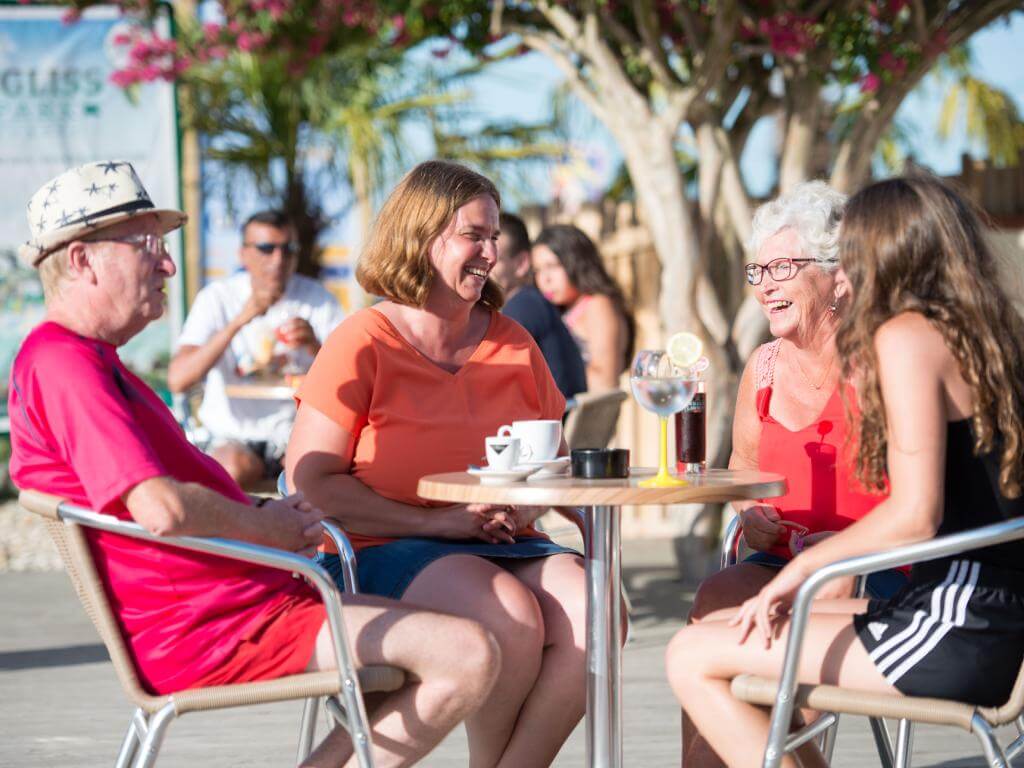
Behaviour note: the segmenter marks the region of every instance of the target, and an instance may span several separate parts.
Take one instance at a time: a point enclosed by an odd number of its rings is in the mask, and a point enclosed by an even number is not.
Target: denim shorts
[[[893,596],[905,585],[910,581],[906,572],[895,569],[889,569],[870,574],[867,578],[866,589],[867,596],[878,599],[887,599]],[[786,559],[767,552],[755,552],[743,560],[744,563],[752,563],[769,568],[780,569],[790,562]]]
[[[415,577],[428,565],[438,559],[450,555],[471,555],[485,558],[502,567],[503,561],[536,558],[565,553],[579,555],[575,550],[557,544],[546,538],[533,536],[519,536],[511,544],[494,544],[473,540],[456,540],[410,537],[360,550],[357,555],[357,571],[360,592],[399,600]],[[343,589],[341,561],[337,554],[318,552],[314,560],[328,571],[339,587]]]

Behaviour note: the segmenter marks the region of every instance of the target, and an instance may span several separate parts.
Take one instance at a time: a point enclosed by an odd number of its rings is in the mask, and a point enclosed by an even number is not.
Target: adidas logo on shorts
[[[866,627],[876,641],[880,640],[889,627],[887,624],[880,622],[870,622]]]

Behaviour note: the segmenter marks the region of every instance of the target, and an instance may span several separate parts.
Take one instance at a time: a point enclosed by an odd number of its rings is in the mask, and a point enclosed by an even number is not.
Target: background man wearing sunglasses
[[[254,214],[243,224],[239,259],[244,271],[205,286],[197,295],[178,340],[178,348],[169,366],[168,385],[173,392],[183,392],[205,379],[202,405],[197,416],[213,438],[206,450],[244,487],[279,473],[295,413],[294,401],[229,398],[224,387],[250,373],[280,368],[284,352],[289,373],[305,372],[325,338],[344,317],[334,297],[316,281],[294,273],[297,258],[292,227],[282,211],[265,211]]]

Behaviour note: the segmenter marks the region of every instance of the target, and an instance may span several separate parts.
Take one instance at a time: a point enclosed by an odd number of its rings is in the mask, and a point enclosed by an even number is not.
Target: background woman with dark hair
[[[789,608],[802,583],[817,570],[836,561],[1024,515],[1024,324],[1001,287],[981,223],[967,202],[942,183],[930,178],[903,178],[872,184],[848,201],[840,236],[840,262],[853,302],[836,338],[845,377],[856,381],[859,410],[855,464],[859,479],[870,488],[882,487],[887,475],[891,494],[864,517],[794,557],[762,591],[736,611],[724,611],[680,631],[667,652],[669,680],[678,699],[718,755],[729,765],[752,764],[768,739],[768,712],[732,698],[729,680],[742,672],[777,678],[782,666]],[[988,707],[1006,702],[1024,651],[1024,543],[1018,541],[913,565],[909,585],[887,600],[819,600],[814,603],[797,674],[799,682],[835,684],[886,693],[948,698]],[[809,743],[799,755],[803,765],[824,764]],[[782,764],[794,768],[797,759],[788,754]]]
[[[586,365],[588,391],[600,391],[618,388],[620,374],[629,366],[634,334],[634,323],[621,289],[605,269],[595,245],[585,233],[572,225],[555,225],[543,229],[534,242],[531,256],[537,286],[546,299],[562,309],[564,321],[577,340]]]

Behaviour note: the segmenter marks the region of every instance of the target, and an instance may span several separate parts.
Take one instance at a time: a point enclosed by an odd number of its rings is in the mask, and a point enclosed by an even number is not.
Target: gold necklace
[[[799,372],[805,383],[818,392],[824,386],[832,367],[834,356],[831,357],[820,382],[816,384],[809,378],[803,369],[795,353],[792,353],[791,356]]]

